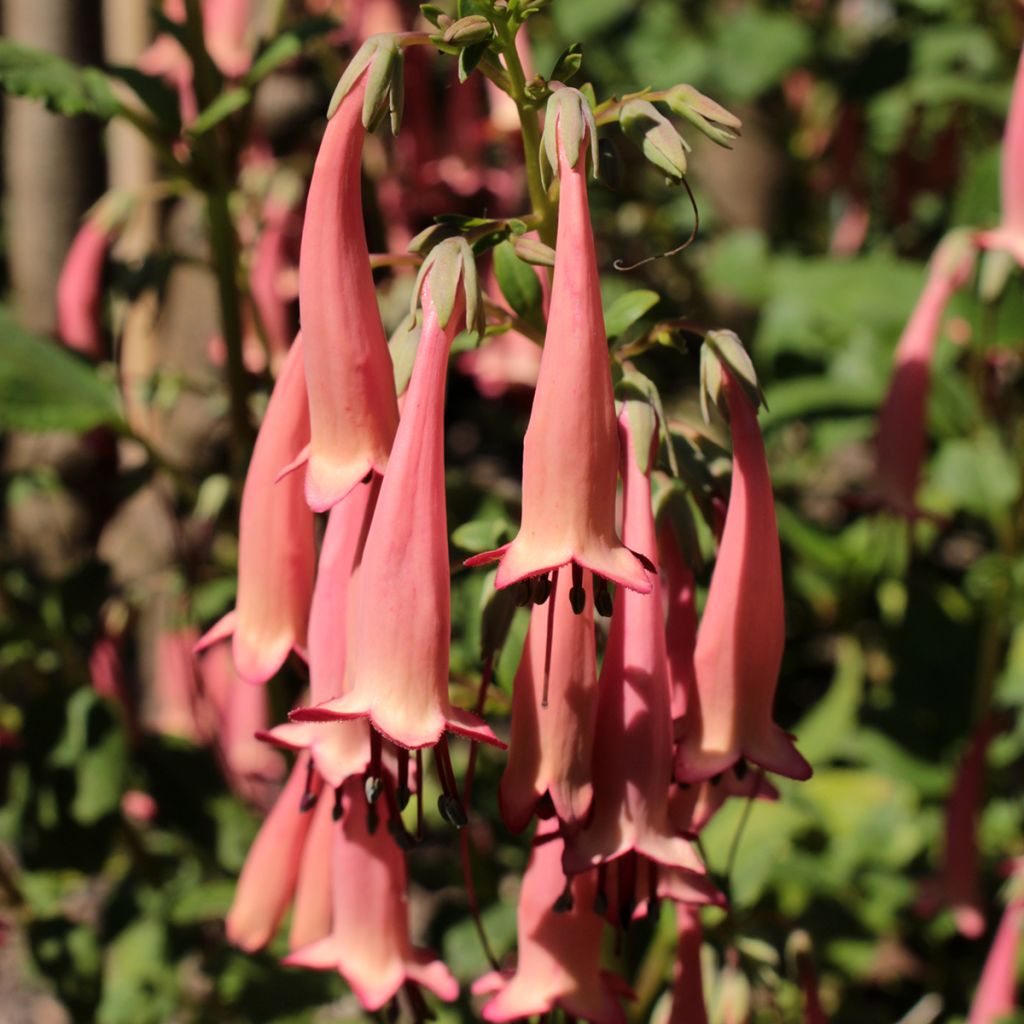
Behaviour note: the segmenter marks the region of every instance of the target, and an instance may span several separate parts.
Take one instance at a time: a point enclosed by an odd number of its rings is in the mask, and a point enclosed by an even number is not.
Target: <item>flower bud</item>
[[[738,136],[742,124],[741,120],[720,105],[689,85],[676,85],[665,94],[664,101],[672,112],[684,118],[711,140],[727,148],[731,148],[731,144]]]
[[[554,175],[558,174],[559,162],[558,145],[560,141],[568,167],[576,167],[581,147],[588,141],[591,148],[591,172],[596,173],[598,160],[596,123],[588,101],[580,91],[570,88],[561,88],[552,94],[547,104],[541,156],[546,158],[546,168]]]
[[[675,181],[681,181],[687,170],[686,144],[670,121],[648,101],[640,99],[627,100],[621,109],[619,119],[623,132],[641,148],[646,158]]]
[[[722,394],[723,365],[747,394],[755,409],[766,403],[750,358],[737,335],[729,330],[710,331],[705,337],[701,352],[701,408],[706,422],[710,419],[709,409],[711,404],[715,405],[728,417],[727,407]]]
[[[469,15],[451,23],[444,31],[443,36],[444,42],[463,47],[485,42],[491,39],[493,32],[490,22],[484,17],[480,15]]]
[[[553,267],[555,263],[555,250],[538,239],[525,236],[517,236],[512,241],[513,248],[517,256],[524,261],[532,265]]]

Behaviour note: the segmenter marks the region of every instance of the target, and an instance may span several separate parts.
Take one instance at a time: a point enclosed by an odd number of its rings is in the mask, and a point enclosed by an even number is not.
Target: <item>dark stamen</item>
[[[554,614],[558,580],[558,570],[555,570],[550,587],[552,598],[548,608],[543,687],[541,706],[547,709],[549,701],[549,690],[551,663],[553,642]]]
[[[375,805],[370,804],[367,809],[367,815],[366,822],[369,835],[374,836],[379,825],[379,815]]]
[[[723,773],[717,773],[711,777],[710,781],[712,785],[717,787],[721,782],[723,777]]]
[[[311,810],[315,805],[317,801],[317,795],[314,791],[315,772],[313,760],[311,758],[308,764],[304,790],[300,803],[300,812],[305,813]]]
[[[415,1024],[421,1024],[425,1021],[432,1021],[437,1019],[435,1014],[431,1011],[426,1002],[418,984],[411,981],[404,982],[403,989],[407,997]]]
[[[443,735],[435,747],[435,763],[443,792],[438,801],[439,810],[443,818],[455,827],[460,828],[468,824],[468,818],[458,794],[458,790],[451,762],[447,739]]]
[[[635,853],[627,853],[616,862],[618,873],[617,879],[618,883],[619,917],[620,927],[625,930],[629,928],[636,906],[635,891],[636,887],[637,859]]]
[[[402,748],[397,751],[398,765],[398,779],[396,799],[400,810],[404,810],[410,800],[411,794],[409,787],[409,750]]]
[[[748,773],[748,765],[744,758],[740,758],[734,766],[734,770],[737,780],[742,781]]]
[[[604,916],[607,911],[608,905],[608,900],[606,888],[607,884],[607,865],[603,863],[599,865],[597,875],[597,887],[593,905],[593,912],[599,916]]]
[[[534,604],[541,605],[547,601],[552,591],[552,587],[550,577],[546,574],[534,578],[532,599]]]
[[[575,904],[571,888],[571,880],[567,878],[564,889],[553,906],[553,911],[558,914],[571,912]]]
[[[334,803],[332,811],[332,819],[336,822],[340,820],[343,816],[344,811],[343,796],[343,788],[339,786],[335,789],[334,798]]]
[[[570,604],[575,614],[581,614],[586,606],[586,592],[583,586],[583,568],[574,562],[571,567],[572,577],[572,585],[569,594]]]
[[[656,919],[659,912],[659,899],[658,890],[659,870],[657,862],[651,860],[647,860],[648,876],[648,898],[647,917],[650,919]]]
[[[532,601],[533,589],[531,580],[525,579],[517,584],[516,599],[516,603],[517,607],[527,607]]]
[[[613,614],[613,602],[611,593],[606,580],[595,576],[595,589],[594,593],[595,607],[600,616],[609,617]]]

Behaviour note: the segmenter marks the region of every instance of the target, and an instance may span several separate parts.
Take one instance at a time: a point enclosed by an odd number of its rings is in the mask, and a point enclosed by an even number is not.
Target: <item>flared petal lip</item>
[[[576,553],[539,559],[540,564],[518,572],[505,572],[504,562],[499,566],[495,581],[495,587],[500,590],[523,580],[554,571],[572,563],[602,578],[642,594],[650,593],[653,585],[648,576],[648,570],[642,558],[627,548],[623,548],[636,558],[641,567],[639,574],[635,577],[628,577],[618,572],[610,572],[606,564]],[[463,564],[468,567],[476,567],[503,559],[515,540],[497,549],[475,555],[465,560]]]
[[[745,760],[767,771],[798,781],[806,781],[813,776],[813,768],[794,746],[794,735],[779,730],[789,749],[785,757],[777,757],[772,754],[743,748],[715,753],[711,752],[695,751],[682,742],[677,750],[675,765],[675,779],[682,784],[693,784],[708,780],[732,768],[741,760]]]
[[[484,742],[501,749],[507,749],[507,744],[496,736],[490,728],[477,716],[463,710],[450,706],[444,714],[436,734],[411,736],[395,734],[381,727],[371,709],[354,705],[347,709],[339,709],[338,704],[346,698],[342,697],[311,707],[294,709],[288,716],[292,722],[324,722],[353,720],[367,718],[373,727],[392,743],[406,750],[424,749],[436,745],[446,730],[475,741]]]

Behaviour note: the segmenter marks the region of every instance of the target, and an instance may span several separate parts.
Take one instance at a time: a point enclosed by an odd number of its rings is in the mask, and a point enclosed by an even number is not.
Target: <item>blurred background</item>
[[[963,1021],[1004,903],[1005,862],[1024,853],[1024,569],[1022,512],[1024,294],[1018,268],[981,298],[971,285],[954,297],[939,340],[928,419],[931,447],[913,523],[872,503],[873,437],[897,342],[924,284],[927,259],[948,230],[998,223],[1000,142],[1024,28],[1024,9],[1009,0],[557,0],[529,23],[532,69],[545,75],[574,41],[598,98],[689,82],[743,118],[742,136],[730,151],[690,132],[689,173],[701,229],[686,252],[621,274],[611,268],[674,248],[694,227],[691,200],[610,132],[592,199],[610,334],[623,344],[677,318],[735,329],[749,346],[768,399],[762,420],[776,491],[786,579],[788,642],[776,711],[816,770],[808,784],[782,784],[779,803],[727,806],[702,837],[709,864],[729,890],[734,911],[705,918],[713,1024],[801,1021],[793,931],[807,932],[829,1018],[839,1023]],[[232,708],[233,668],[215,651],[195,661],[194,640],[233,603],[241,475],[275,367],[297,324],[295,277],[303,197],[332,88],[354,46],[370,32],[418,26],[416,4],[274,0],[253,4],[241,52],[212,52],[218,77],[185,81],[169,3],[161,20],[144,0],[2,0],[2,37],[105,72],[100,81],[53,62],[45,86],[25,86],[6,50],[0,79],[12,93],[35,88],[63,113],[8,95],[3,104],[0,427],[0,1022],[363,1021],[338,977],[282,968],[283,936],[254,957],[227,946],[221,922],[250,842],[284,775],[284,757],[251,741],[254,726],[281,718],[301,690],[302,670],[289,663],[252,709]],[[459,87],[454,60],[419,48],[408,59],[406,132],[369,141],[365,165],[370,252],[399,252],[440,213],[510,217],[527,210],[514,116],[474,77]],[[516,520],[518,468],[536,355],[513,346],[457,357],[449,390],[447,444],[453,562],[495,542]],[[486,969],[444,826],[435,820],[412,860],[415,931],[442,954],[464,986]],[[484,751],[474,792],[491,811],[473,822],[484,923],[499,956],[515,946],[515,890],[526,852],[492,813],[502,758]],[[978,763],[966,816],[981,933],[964,936],[942,885],[944,819],[973,736]],[[669,920],[640,924],[619,953],[640,974],[631,1020],[664,1019],[675,932]],[[93,329],[58,320],[61,269],[89,209],[102,276]],[[480,574],[453,576],[453,694],[468,705],[478,670]],[[679,424],[696,424],[697,354],[654,344],[636,358]],[[398,326],[413,282],[407,267],[378,270],[384,324]],[[492,713],[504,713],[525,624],[520,613],[501,656]],[[468,993],[441,1020],[476,1019]],[[141,113],[112,121],[111,102]],[[209,234],[219,209],[231,229]]]

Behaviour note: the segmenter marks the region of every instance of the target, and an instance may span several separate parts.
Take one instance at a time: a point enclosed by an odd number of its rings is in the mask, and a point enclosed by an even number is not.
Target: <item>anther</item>
[[[370,804],[367,809],[367,813],[366,824],[369,835],[374,836],[379,825],[379,815],[375,806]]]
[[[517,607],[526,607],[532,602],[533,588],[530,579],[524,579],[517,584],[516,599],[516,603]]]
[[[594,593],[595,607],[598,613],[604,617],[611,617],[613,610],[613,602],[611,593],[606,580],[599,577],[595,577],[595,589]]]
[[[535,605],[543,605],[549,598],[552,589],[550,577],[546,574],[534,578],[532,600]]]
[[[582,585],[583,581],[583,571],[582,567],[573,562],[571,567],[572,577],[572,585],[569,594],[569,599],[573,612],[578,615],[582,613],[586,605],[586,592]]]
[[[300,803],[300,812],[303,813],[310,811],[315,805],[317,801],[317,795],[313,792],[314,774],[314,764],[312,758],[307,766],[307,771],[304,791]]]
[[[339,786],[335,789],[334,796],[334,802],[332,812],[332,819],[336,822],[340,820],[343,816],[344,811],[343,796],[343,788]]]
[[[736,763],[734,767],[734,772],[737,780],[742,781],[747,774],[748,770],[748,765],[744,758],[740,758]]]
[[[564,889],[556,901],[552,908],[555,913],[566,913],[571,912],[574,906],[574,901],[571,889],[571,882],[567,879]]]

